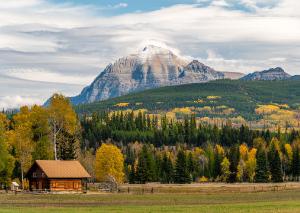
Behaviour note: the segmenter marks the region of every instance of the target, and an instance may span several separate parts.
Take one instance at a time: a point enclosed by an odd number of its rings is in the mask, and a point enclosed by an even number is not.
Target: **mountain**
[[[106,110],[146,109],[150,112],[158,113],[158,112],[171,110],[175,108],[188,107],[192,107],[195,109],[207,108],[216,109],[224,107],[233,108],[234,112],[233,116],[238,116],[240,115],[248,119],[255,119],[256,118],[255,108],[259,105],[274,103],[279,104],[287,104],[292,108],[298,108],[300,103],[300,80],[265,81],[253,81],[231,80],[224,79],[226,80],[218,80],[205,83],[199,83],[162,87],[134,93],[94,103],[79,105],[75,108],[78,113],[91,113]],[[206,111],[205,111],[200,115],[205,117],[210,114]],[[216,114],[211,114],[212,117],[219,116]],[[118,103],[126,103],[125,105],[121,105]],[[213,97],[214,99],[208,98]]]
[[[289,79],[292,80],[300,80],[300,75],[296,75],[294,76],[293,76]]]
[[[152,45],[148,45],[136,54],[132,54],[126,57],[118,59],[115,63],[108,65],[100,75],[88,86],[83,89],[80,95],[71,98],[71,102],[74,104],[90,103],[124,95],[135,92],[158,87],[194,83],[201,83],[218,79],[223,79],[225,75],[221,72],[218,72],[196,60],[189,63],[186,59],[176,55],[171,51],[167,49]]]
[[[290,75],[283,70],[282,68],[278,67],[276,68],[271,68],[271,69],[258,72],[251,73],[241,78],[241,80],[277,80],[285,80],[291,77],[291,75]]]

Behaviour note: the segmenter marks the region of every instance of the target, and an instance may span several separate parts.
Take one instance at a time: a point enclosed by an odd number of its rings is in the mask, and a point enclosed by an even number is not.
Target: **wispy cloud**
[[[114,5],[112,7],[117,9],[120,8],[124,8],[128,7],[128,4],[126,3],[121,2],[121,3]]]
[[[25,105],[27,105],[42,104],[41,100],[39,98],[25,97],[20,96],[16,95],[18,96],[7,96],[1,97],[0,95],[0,109],[15,109]]]

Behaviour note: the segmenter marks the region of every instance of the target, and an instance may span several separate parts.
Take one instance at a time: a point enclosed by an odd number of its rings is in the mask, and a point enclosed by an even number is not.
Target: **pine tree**
[[[235,145],[230,148],[229,156],[230,166],[230,175],[228,181],[232,183],[237,181],[237,169],[239,162],[239,146],[237,145]]]
[[[60,134],[60,135],[63,139],[59,138],[61,137],[56,138],[60,141],[61,140],[57,147],[57,156],[59,156],[59,159],[64,160],[73,160],[77,158],[77,154],[79,147],[79,142],[76,137],[77,136],[72,135],[67,132],[63,130],[62,130]]]
[[[149,151],[147,145],[144,145],[138,159],[138,164],[136,178],[139,183],[144,183],[148,182],[155,181],[155,163],[152,155]]]
[[[257,152],[256,157],[257,161],[256,162],[256,169],[255,182],[264,183],[264,182],[268,182],[268,174],[267,161],[266,152],[264,148],[262,147],[260,147]]]
[[[299,181],[300,171],[300,159],[299,150],[298,146],[296,146],[293,151],[292,166],[292,172],[293,178],[295,181]]]
[[[171,161],[169,157],[168,158],[166,154],[164,154],[161,162],[160,175],[160,182],[163,183],[171,183],[173,180],[173,166]]]
[[[214,172],[213,174],[214,178],[220,177],[221,173],[221,165],[223,158],[222,156],[217,153],[215,153],[215,157],[214,168]]]
[[[187,160],[187,164],[188,172],[194,181],[195,176],[194,178],[195,174],[195,165],[193,157],[191,151],[188,155]]]
[[[134,164],[133,163],[130,167],[129,176],[128,175],[128,180],[130,184],[134,184],[136,180],[136,176],[134,168]]]
[[[183,150],[180,150],[177,155],[176,163],[175,168],[174,182],[177,183],[182,184],[187,183],[191,183],[191,179],[188,171],[187,164],[186,156]]]
[[[272,176],[272,181],[275,182],[283,182],[283,180],[282,165],[280,157],[279,152],[277,149],[274,154],[274,156],[273,161],[269,164],[272,164],[271,174]]]

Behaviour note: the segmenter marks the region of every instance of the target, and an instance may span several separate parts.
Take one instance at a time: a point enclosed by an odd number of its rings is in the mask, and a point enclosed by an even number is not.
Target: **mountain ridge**
[[[259,71],[254,72],[247,75],[241,78],[241,80],[285,80],[291,78],[292,76],[287,73],[280,67],[275,67],[277,68],[271,68],[267,70]]]

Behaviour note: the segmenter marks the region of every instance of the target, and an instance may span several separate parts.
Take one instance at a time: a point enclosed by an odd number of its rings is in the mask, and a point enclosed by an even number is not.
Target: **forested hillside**
[[[167,87],[145,91],[100,102],[77,106],[76,109],[79,114],[89,114],[94,112],[109,111],[122,111],[131,110],[142,111],[150,115],[165,115],[169,118],[176,119],[182,119],[186,116],[195,115],[198,122],[220,126],[229,121],[236,126],[246,125],[256,129],[271,129],[275,131],[278,127],[300,129],[300,80],[266,81],[251,81],[229,80],[219,80],[201,84],[192,84]]]
[[[218,80],[206,83],[192,84],[159,88],[145,91],[90,104],[80,105],[76,108],[79,113],[89,113],[108,109],[112,110],[129,109],[146,109],[152,111],[160,110],[165,111],[175,108],[186,107],[203,107],[207,106],[211,107],[224,106],[235,109],[235,113],[245,117],[254,119],[256,117],[255,112],[256,107],[261,104],[268,104],[272,103],[281,104],[286,104],[292,108],[296,108],[300,106],[300,80],[270,81],[251,81],[229,80]]]

